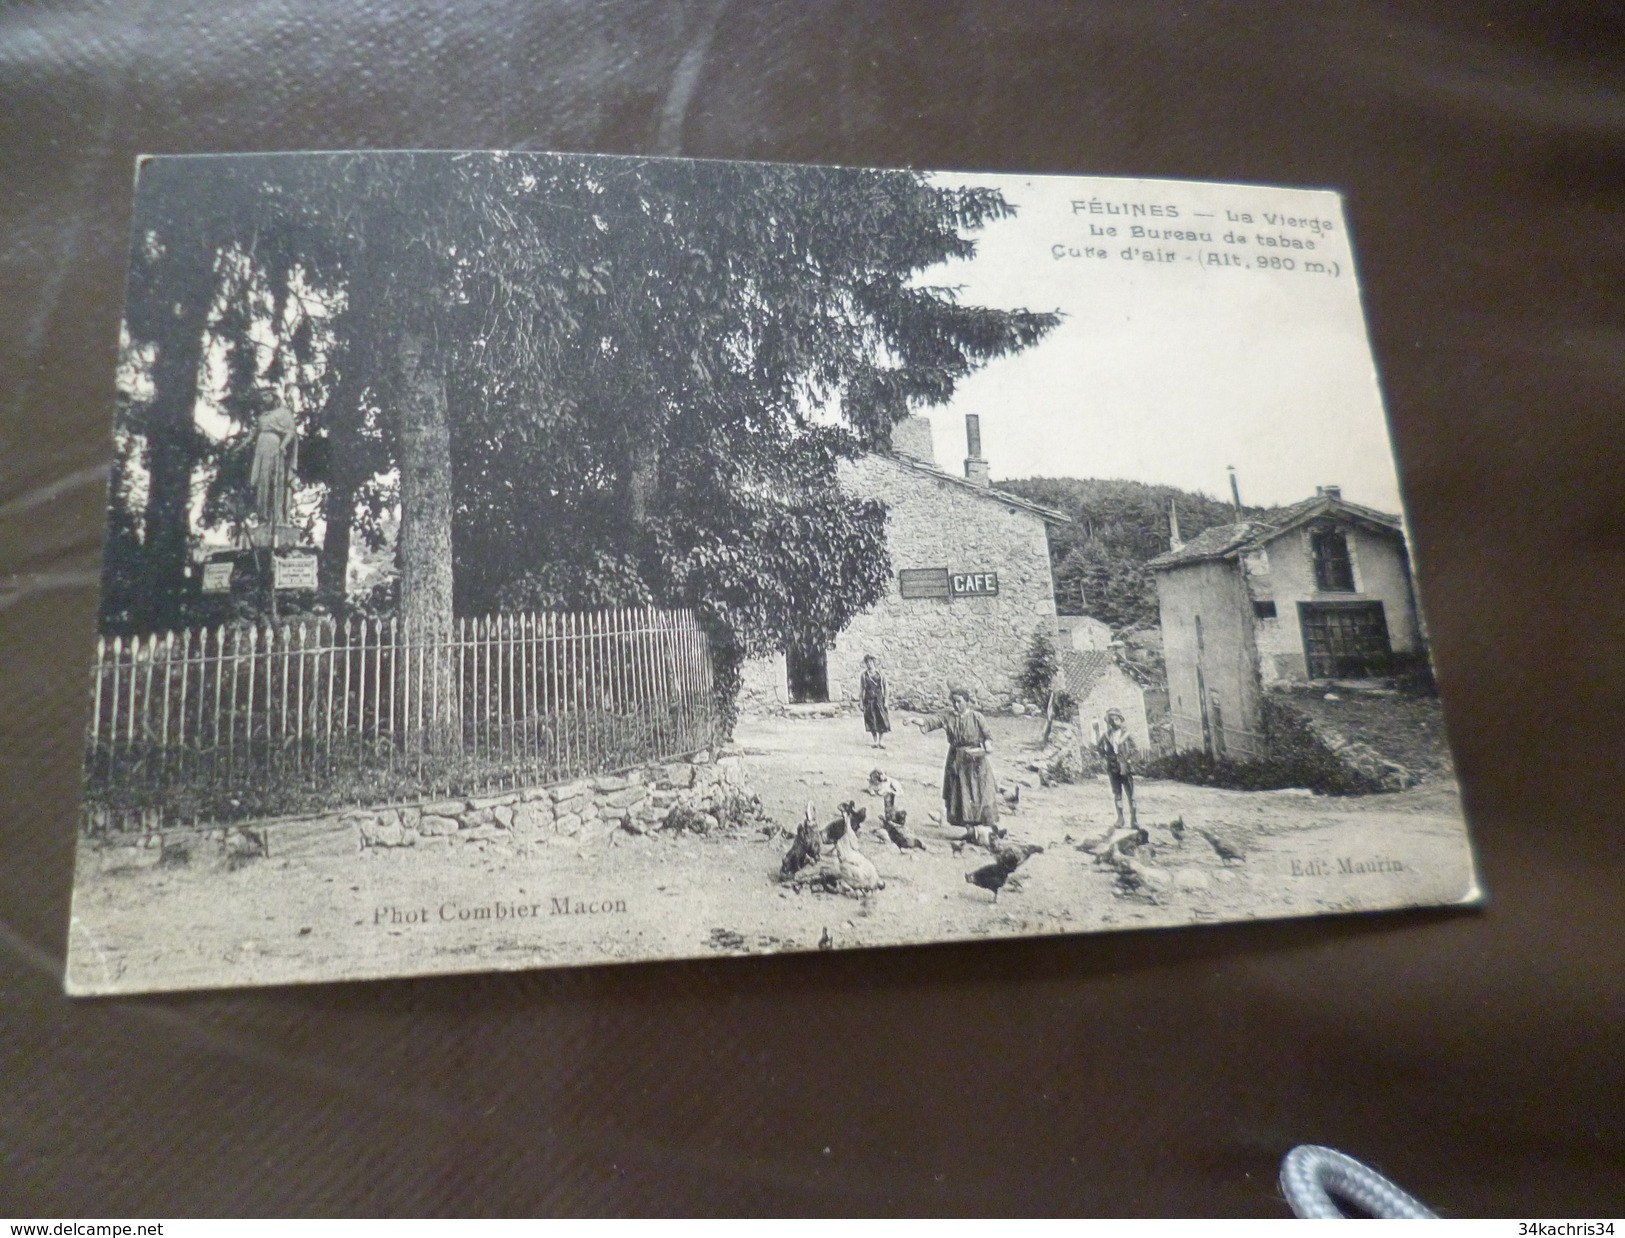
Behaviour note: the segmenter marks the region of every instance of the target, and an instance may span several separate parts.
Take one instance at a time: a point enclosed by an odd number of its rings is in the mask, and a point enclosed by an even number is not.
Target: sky
[[[959,286],[965,303],[1063,311],[1065,320],[1031,350],[992,362],[964,382],[949,405],[930,410],[939,464],[957,471],[965,454],[964,414],[980,414],[984,453],[995,479],[1040,476],[1126,478],[1228,496],[1227,465],[1235,465],[1245,504],[1285,504],[1310,496],[1318,485],[1339,484],[1346,499],[1398,513],[1398,483],[1338,198],[1335,194],[1189,182],[1034,176],[937,174],[937,183],[997,186],[1019,215],[979,231],[977,256],[926,271],[919,282]],[[1130,236],[1129,228],[1173,229],[1207,239],[1161,241]],[[1261,245],[1261,235],[1281,242],[1314,243],[1314,249]],[[1174,259],[1146,262],[1145,249]],[[1161,216],[1127,214],[1133,205]]]

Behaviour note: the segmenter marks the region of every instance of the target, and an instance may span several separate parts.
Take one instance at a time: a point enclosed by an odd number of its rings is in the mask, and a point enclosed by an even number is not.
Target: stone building
[[[1186,544],[1174,537],[1169,551],[1148,563],[1156,578],[1175,748],[1239,757],[1263,755],[1262,694],[1268,687],[1324,681],[1381,678],[1406,661],[1426,656],[1403,527],[1398,517],[1346,501],[1333,485],[1265,522],[1242,522],[1208,529]]]
[[[1142,753],[1150,753],[1151,747],[1144,690],[1120,665],[1115,654],[1107,650],[1076,651],[1064,649],[1058,652],[1059,685],[1071,694],[1078,705],[1078,721],[1083,735],[1090,735],[1090,724],[1098,720],[1103,721],[1108,710],[1117,709],[1123,712],[1125,727],[1139,746]]]
[[[1109,625],[1088,615],[1057,615],[1057,647],[1081,652],[1107,650],[1113,642],[1113,632]]]
[[[854,497],[881,501],[887,506],[886,533],[893,574],[887,594],[868,611],[856,617],[828,649],[792,649],[776,657],[746,663],[739,707],[746,712],[770,712],[789,706],[856,701],[864,655],[878,656],[894,702],[919,707],[945,705],[948,685],[965,685],[981,708],[1004,706],[1015,698],[1025,658],[1035,634],[1055,635],[1056,615],[1047,526],[1067,523],[1067,516],[991,487],[988,462],[981,456],[978,418],[967,416],[968,454],[961,477],[936,466],[930,421],[911,416],[894,429],[891,452],[871,454],[840,464],[840,487]]]

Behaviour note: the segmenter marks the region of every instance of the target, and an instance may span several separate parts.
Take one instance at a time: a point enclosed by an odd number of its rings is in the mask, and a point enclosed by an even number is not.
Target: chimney
[[[891,434],[892,451],[896,454],[929,465],[935,466],[932,423],[925,417],[912,415],[902,419],[893,428]]]
[[[1323,497],[1335,500],[1341,500],[1341,489],[1340,485],[1328,485],[1324,486],[1317,486],[1317,497]]]
[[[1184,544],[1181,534],[1178,517],[1176,500],[1171,500],[1169,514],[1169,543],[1171,551],[1176,551],[1182,548]]]
[[[1238,523],[1242,520],[1242,506],[1239,494],[1239,488],[1235,467],[1227,466],[1235,516]]]
[[[985,487],[990,485],[990,471],[988,463],[982,456],[979,414],[966,414],[967,445],[968,453],[965,462],[965,475],[968,480],[977,485]]]

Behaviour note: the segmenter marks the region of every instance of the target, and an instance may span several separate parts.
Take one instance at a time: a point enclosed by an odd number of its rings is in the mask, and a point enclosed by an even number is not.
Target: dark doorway
[[[1308,673],[1311,678],[1371,678],[1391,673],[1392,654],[1383,605],[1379,603],[1299,603]]]
[[[830,701],[829,693],[826,652],[824,648],[809,642],[796,642],[786,650],[789,698],[792,704],[823,703]]]

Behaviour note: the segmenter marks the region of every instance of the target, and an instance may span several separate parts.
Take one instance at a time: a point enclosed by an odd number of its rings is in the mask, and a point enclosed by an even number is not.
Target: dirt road
[[[1138,856],[1153,881],[1130,893],[1078,846],[1104,834],[1114,817],[1105,780],[1045,788],[1027,773],[1018,811],[1004,820],[1014,836],[1043,846],[995,902],[963,877],[986,859],[937,840],[926,853],[903,853],[864,832],[864,848],[887,883],[869,899],[793,892],[775,880],[786,840],[763,833],[726,837],[615,834],[587,843],[558,839],[525,850],[503,842],[359,851],[350,834],[289,824],[278,829],[271,858],[234,867],[201,850],[183,867],[122,864],[86,850],[74,906],[75,990],[102,992],[501,969],[701,955],[814,949],[825,932],[836,948],[983,937],[1147,927],[1454,902],[1472,897],[1471,862],[1455,784],[1440,781],[1394,795],[1335,800],[1297,791],[1239,793],[1150,780],[1140,787],[1141,818],[1153,840]],[[770,819],[792,829],[809,801],[826,820],[844,798],[879,808],[863,791],[870,770],[880,766],[899,785],[913,824],[940,808],[942,735],[922,735],[899,717],[887,751],[875,751],[854,717],[742,720],[734,739]],[[994,718],[998,777],[1012,786],[1040,733],[1037,719]],[[1201,830],[1244,858],[1224,861]],[[1187,827],[1180,841],[1167,828],[1178,817]]]

